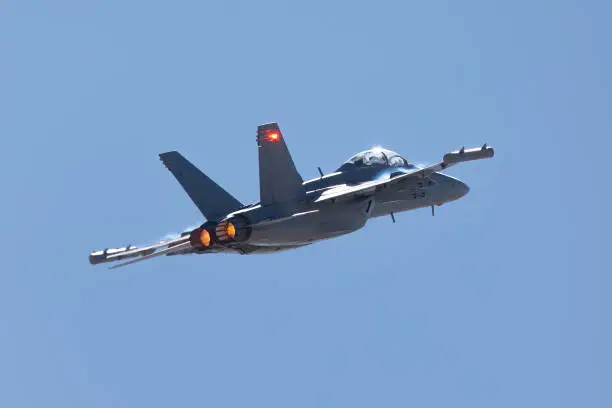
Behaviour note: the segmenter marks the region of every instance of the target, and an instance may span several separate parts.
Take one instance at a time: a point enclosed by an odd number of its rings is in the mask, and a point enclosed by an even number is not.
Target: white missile
[[[91,264],[96,264],[138,257],[143,257],[148,256],[156,252],[157,249],[164,247],[172,247],[185,242],[189,241],[189,236],[183,236],[176,239],[164,241],[150,246],[139,248],[132,245],[120,248],[114,248],[97,251],[90,254],[89,259]]]
[[[443,157],[443,162],[448,165],[457,163],[490,158],[494,156],[494,149],[485,144],[479,148],[465,149],[464,147],[459,150],[448,153]]]

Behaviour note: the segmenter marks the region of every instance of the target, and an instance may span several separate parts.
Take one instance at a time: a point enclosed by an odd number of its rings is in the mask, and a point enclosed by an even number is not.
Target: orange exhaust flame
[[[204,247],[209,247],[211,242],[211,237],[209,233],[206,229],[202,229],[201,233],[200,234],[200,241]]]
[[[226,227],[226,235],[232,239],[234,239],[236,235],[236,229],[233,223],[229,222],[228,223]]]

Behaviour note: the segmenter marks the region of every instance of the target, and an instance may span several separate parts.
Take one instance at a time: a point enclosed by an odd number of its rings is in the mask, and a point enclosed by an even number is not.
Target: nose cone
[[[447,190],[447,202],[458,200],[464,196],[469,192],[469,188],[466,184],[459,180],[454,178],[449,177],[448,180],[449,184],[449,188]]]
[[[446,175],[439,174],[436,180],[440,184],[439,193],[439,200],[440,204],[454,201],[459,199],[466,195],[469,191],[469,187],[463,182],[453,177]]]
[[[462,197],[466,195],[469,191],[469,187],[464,183],[462,181],[456,180],[453,186],[453,188],[455,191],[457,195],[457,199]]]

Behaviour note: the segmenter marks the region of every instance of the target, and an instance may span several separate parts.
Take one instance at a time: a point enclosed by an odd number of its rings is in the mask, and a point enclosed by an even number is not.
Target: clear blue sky
[[[533,407],[612,407],[610,220],[610,159],[612,127],[612,4],[605,1],[252,2],[48,1],[0,1],[0,117],[1,157],[0,396],[1,407]],[[157,158],[159,152],[178,149],[242,201],[258,200],[256,125],[270,121],[279,121],[303,177],[317,176],[317,165],[330,172],[353,153],[380,144],[420,163],[436,162],[448,150],[488,142],[498,150],[495,159],[455,167],[449,172],[472,187],[465,199],[441,207],[433,219],[427,210],[398,214],[396,224],[377,218],[355,234],[287,253],[270,256],[208,256],[163,258],[115,271],[88,265],[88,252],[105,247],[148,243],[201,221],[199,213]]]

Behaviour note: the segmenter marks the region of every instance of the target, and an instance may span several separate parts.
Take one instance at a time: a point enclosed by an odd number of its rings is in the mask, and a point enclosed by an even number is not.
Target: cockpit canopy
[[[337,171],[342,171],[350,169],[366,167],[401,167],[410,168],[414,167],[412,164],[395,152],[381,148],[375,148],[361,152],[353,156],[342,165]]]

